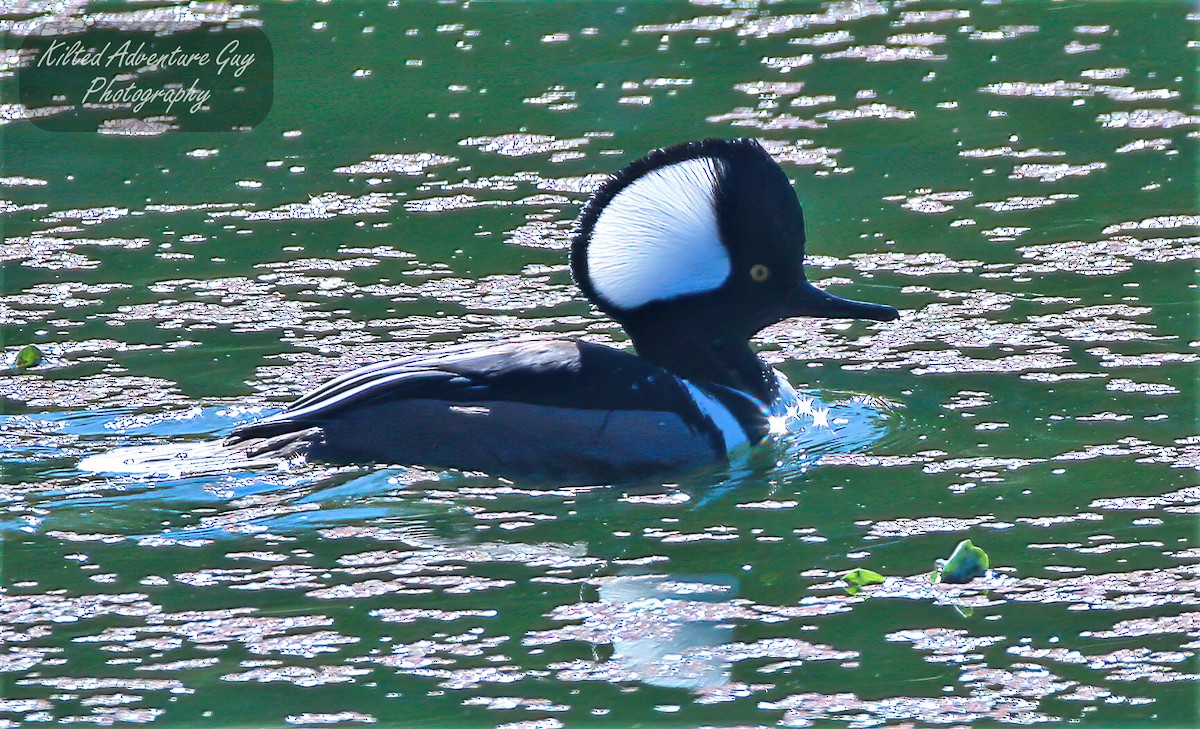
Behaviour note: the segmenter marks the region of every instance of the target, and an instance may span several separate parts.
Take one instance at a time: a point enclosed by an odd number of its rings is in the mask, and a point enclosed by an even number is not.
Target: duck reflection
[[[605,678],[611,680],[635,680],[649,685],[694,690],[710,689],[728,684],[732,662],[722,648],[731,641],[736,620],[741,610],[735,603],[740,581],[729,575],[667,575],[643,574],[617,576],[605,579],[599,588],[597,602],[560,609],[555,615],[563,618],[583,616],[583,624],[566,629],[575,637],[590,642],[595,646],[611,645],[612,653],[607,663],[567,666],[565,673],[580,678]]]

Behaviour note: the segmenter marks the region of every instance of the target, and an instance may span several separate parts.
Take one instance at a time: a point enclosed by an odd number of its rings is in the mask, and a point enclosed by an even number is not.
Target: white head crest
[[[721,238],[717,213],[717,188],[725,163],[718,158],[701,156],[653,168],[619,190],[600,211],[594,222],[585,255],[587,276],[595,293],[618,309],[631,310],[651,302],[714,290],[726,282],[732,272],[729,254]]]

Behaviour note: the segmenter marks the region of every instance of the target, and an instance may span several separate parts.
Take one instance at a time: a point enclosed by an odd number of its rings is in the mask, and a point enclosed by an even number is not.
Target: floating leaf
[[[15,362],[15,366],[22,369],[35,366],[41,363],[45,357],[43,353],[36,345],[27,345],[18,352]]]
[[[842,575],[841,579],[847,583],[847,592],[852,595],[860,591],[863,586],[882,583],[886,580],[881,574],[865,568],[856,568]]]
[[[969,582],[977,577],[983,576],[990,566],[989,556],[981,548],[974,546],[970,540],[963,540],[957,546],[949,558],[936,571],[933,581],[951,584],[961,584]]]

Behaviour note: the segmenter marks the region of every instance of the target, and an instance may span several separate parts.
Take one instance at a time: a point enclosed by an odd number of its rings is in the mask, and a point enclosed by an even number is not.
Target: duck
[[[579,339],[537,339],[453,346],[427,354],[375,363],[332,379],[276,414],[235,428],[224,443],[259,453],[287,447],[310,460],[343,465],[381,464],[479,472],[502,478],[577,484],[609,483],[649,477],[725,462],[762,442],[781,413],[794,412],[797,395],[785,377],[756,354],[750,339],[764,328],[793,317],[893,321],[900,316],[895,307],[840,298],[811,284],[805,276],[805,224],[802,206],[784,170],[754,139],[708,139],[657,149],[631,163],[599,185],[580,212],[570,245],[570,271],[583,296],[627,333],[633,352]]]

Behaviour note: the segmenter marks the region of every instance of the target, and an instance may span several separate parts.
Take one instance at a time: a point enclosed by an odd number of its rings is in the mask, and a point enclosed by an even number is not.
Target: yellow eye
[[[749,272],[752,280],[756,282],[764,282],[770,277],[771,273],[770,269],[766,265],[760,264],[756,264],[751,267]]]

